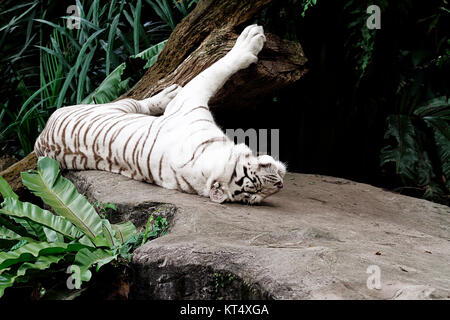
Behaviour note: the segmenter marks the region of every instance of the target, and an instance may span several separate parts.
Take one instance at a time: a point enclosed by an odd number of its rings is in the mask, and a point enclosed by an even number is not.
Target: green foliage
[[[106,3],[100,0],[89,1],[77,0],[76,4],[80,10],[80,29],[71,29],[66,26],[74,18],[70,16],[55,18],[66,11],[65,7],[49,0],[41,2],[36,0],[25,4],[20,4],[2,12],[0,16],[0,72],[5,75],[6,81],[0,85],[0,149],[23,156],[32,151],[35,139],[54,110],[63,106],[85,103],[103,103],[112,101],[129,89],[131,85],[141,78],[145,70],[137,67],[136,60],[128,57],[141,57],[148,68],[155,62],[167,39],[177,22],[191,10],[196,1],[158,1],[151,5],[144,1],[113,0]],[[143,20],[154,7],[153,17],[159,19],[160,13],[164,19],[160,21]],[[23,43],[17,40],[23,38]],[[121,78],[126,73],[126,79]],[[166,21],[170,22],[170,28]]]
[[[302,17],[305,17],[307,10],[313,6],[315,6],[317,4],[317,0],[304,0],[302,4],[303,10],[301,14]]]
[[[78,193],[72,183],[61,175],[58,166],[57,162],[49,158],[41,158],[38,162],[38,167],[37,171],[30,171],[22,173],[23,184],[33,193],[44,201],[48,205],[60,216],[80,230],[96,245],[103,245],[102,241],[106,235],[102,232],[103,223],[95,210],[85,197]]]
[[[168,230],[169,225],[167,219],[161,216],[154,217],[154,215],[161,209],[157,209],[149,218],[147,222],[144,230],[139,234],[135,233],[131,234],[129,231],[130,236],[124,242],[122,246],[118,247],[116,252],[119,256],[127,261],[130,261],[132,252],[140,246],[146,243],[146,242],[162,236],[166,234]]]
[[[350,17],[351,21],[347,26],[347,34],[345,38],[346,40],[344,46],[347,58],[355,61],[355,69],[359,76],[357,84],[358,86],[360,80],[365,76],[367,68],[372,62],[376,37],[377,29],[371,30],[367,28],[366,22],[369,16],[367,13],[367,3],[354,0],[350,0],[345,3],[344,10]],[[387,0],[379,0],[372,3],[370,3],[379,6],[382,12],[387,8],[388,4]]]
[[[158,57],[160,53],[163,49],[166,43],[167,43],[167,39],[147,49],[136,55],[131,57],[132,58],[139,58],[147,62],[144,67],[144,69],[150,68],[157,60]]]
[[[100,0],[88,1],[76,0],[80,13],[80,29],[67,28],[68,17],[59,17],[67,8],[56,2],[35,0],[28,3],[14,5],[0,13],[0,71],[6,78],[0,85],[0,151],[23,156],[32,150],[35,139],[54,110],[65,105],[99,103],[107,103],[117,98],[142,76],[143,72],[154,64],[176,24],[192,10],[197,1],[158,1],[152,4],[141,1],[113,0],[105,3]],[[57,271],[60,265],[79,267],[81,271],[79,282],[88,281],[91,277],[91,267],[95,265],[97,271],[103,265],[115,260],[129,260],[133,251],[147,241],[165,233],[168,226],[166,218],[151,216],[146,229],[139,233],[131,222],[110,224],[106,216],[106,209],[116,210],[114,204],[97,204],[100,215],[59,171],[55,161],[45,158],[40,158],[37,171],[22,172],[22,179],[25,186],[52,208],[51,212],[31,203],[21,202],[5,181],[0,177],[0,191],[4,199],[0,209],[0,298],[6,289],[16,284],[33,281],[34,277]]]
[[[174,30],[176,26],[180,19],[180,16],[184,17],[188,14],[190,9],[199,1],[197,0],[171,0],[173,1],[167,0],[156,0],[154,1],[150,0],[146,0],[147,2],[153,9],[161,19],[161,20],[165,22],[167,26],[169,26],[171,30]],[[173,6],[177,9],[178,15],[174,13]]]
[[[428,199],[438,201],[450,194],[450,127],[449,123],[450,117],[450,100],[445,97],[439,97],[418,108],[410,115],[402,114],[390,115],[387,120],[388,129],[384,137],[389,140],[393,138],[393,142],[381,150],[381,165],[385,165],[391,162],[395,164],[396,173],[401,179],[403,185],[407,188],[416,188],[423,191],[423,196]]]
[[[109,210],[117,211],[117,208],[115,204],[111,203],[94,202],[92,205],[96,208],[99,213],[101,217],[108,218],[107,213],[108,209]]]
[[[53,212],[47,211],[29,202],[21,202],[3,178],[0,177],[0,191],[4,199],[0,209],[0,298],[6,289],[17,283],[32,281],[35,270],[51,272],[55,269],[51,265],[63,265],[76,266],[80,270],[78,284],[90,280],[92,275],[90,270],[95,264],[97,272],[104,265],[118,259],[129,259],[133,250],[150,239],[162,235],[167,229],[167,221],[161,217],[157,218],[153,225],[149,225],[144,232],[138,234],[134,225],[130,222],[111,225],[107,219],[102,218],[84,196],[78,193],[72,183],[63,177],[60,172],[56,161],[48,158],[39,158],[37,171],[22,172],[22,179],[25,186],[52,208]],[[101,204],[102,209],[117,208],[112,204]],[[149,220],[153,220],[153,214]]]
[[[97,104],[101,104],[110,102],[119,96],[125,91],[128,86],[129,78],[122,81],[122,76],[124,71],[126,67],[126,63],[122,63],[122,64],[109,74],[101,84],[90,94],[86,98],[81,101],[82,104],[90,104],[92,103]]]
[[[161,209],[162,208],[158,208],[151,216],[148,220],[145,229],[143,233],[143,236],[141,244],[142,245],[146,242],[151,238],[156,238],[163,235],[167,233],[168,227],[168,223],[166,219],[160,216],[155,217],[154,219],[154,214],[158,213]]]
[[[359,104],[376,105],[385,110],[386,118],[385,144],[380,153],[381,165],[385,174],[395,177],[396,190],[403,191],[435,201],[448,203],[450,194],[448,179],[450,129],[449,125],[448,80],[444,80],[448,75],[450,46],[444,19],[448,19],[449,11],[445,9],[448,0],[437,0],[423,13],[415,8],[412,1],[398,3],[379,0],[369,3],[380,6],[381,12],[381,30],[370,30],[366,27],[368,3],[353,0],[347,0],[344,9],[347,28],[345,47],[346,60],[352,65],[355,91],[354,100],[361,94]],[[363,96],[360,92],[367,92],[367,86],[372,86],[371,91]],[[407,13],[413,10],[419,14],[413,16]]]

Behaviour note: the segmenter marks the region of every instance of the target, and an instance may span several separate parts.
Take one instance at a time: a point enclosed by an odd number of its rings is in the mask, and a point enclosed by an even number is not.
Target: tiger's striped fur
[[[245,144],[236,145],[228,139],[215,123],[208,107],[208,101],[223,85],[231,75],[257,61],[257,55],[263,47],[265,39],[262,27],[253,25],[246,28],[240,36],[232,50],[223,58],[201,73],[183,88],[176,85],[169,87],[154,97],[140,101],[128,99],[101,105],[80,105],[61,108],[51,116],[45,128],[35,143],[35,151],[38,156],[47,156],[57,160],[62,168],[87,170],[88,169],[103,170],[121,174],[133,179],[154,183],[163,187],[210,197],[214,202],[237,201],[248,203],[258,203],[268,196],[277,192],[283,185],[282,180],[286,170],[283,164],[268,155],[256,157]]]

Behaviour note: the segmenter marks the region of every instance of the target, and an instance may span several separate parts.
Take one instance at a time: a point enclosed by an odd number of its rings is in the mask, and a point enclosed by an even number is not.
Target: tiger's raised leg
[[[227,53],[224,57],[202,72],[192,80],[180,91],[176,97],[168,106],[165,115],[168,115],[174,112],[178,112],[180,108],[184,111],[201,106],[207,106],[210,99],[217,91],[221,89],[227,80],[235,73],[240,70],[248,67],[253,63],[258,61],[257,55],[262,49],[266,40],[264,33],[263,27],[259,26],[255,24],[247,27],[240,35],[231,51]]]

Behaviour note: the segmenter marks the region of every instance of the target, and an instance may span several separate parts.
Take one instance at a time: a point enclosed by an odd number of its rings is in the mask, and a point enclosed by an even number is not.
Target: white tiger
[[[139,101],[128,99],[101,105],[79,105],[61,108],[53,113],[35,144],[35,151],[38,156],[47,156],[57,160],[62,168],[83,170],[90,169],[103,170],[121,174],[134,179],[156,184],[165,188],[178,190],[208,197],[215,202],[242,202],[252,204],[261,202],[264,198],[277,192],[283,187],[283,178],[287,169],[282,163],[267,155],[256,157],[245,144],[234,144],[219,128],[215,123],[208,107],[208,101],[235,72],[257,62],[257,56],[263,47],[265,40],[263,28],[252,24],[242,32],[232,50],[221,59],[196,77],[183,88],[173,85],[155,96]]]

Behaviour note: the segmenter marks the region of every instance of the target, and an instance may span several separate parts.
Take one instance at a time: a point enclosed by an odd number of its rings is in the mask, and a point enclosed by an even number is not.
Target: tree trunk
[[[31,152],[28,156],[21,160],[15,163],[11,166],[3,171],[0,172],[0,176],[4,178],[10,185],[14,192],[18,193],[19,195],[25,191],[25,187],[23,186],[21,176],[21,172],[28,171],[26,170],[36,169],[37,165],[37,158],[35,153]],[[1,194],[0,199],[2,199]]]
[[[147,98],[175,83],[183,86],[205,69],[225,55],[232,47],[239,34],[271,0],[200,0],[196,7],[176,28],[171,35],[157,62],[150,68],[137,85],[122,97],[131,97],[137,99]],[[306,59],[300,44],[281,39],[275,35],[266,33],[267,41],[262,51],[259,55],[259,62],[233,76],[210,102],[210,108],[225,107],[243,107],[256,104],[287,85],[300,79],[307,71],[305,67]]]

